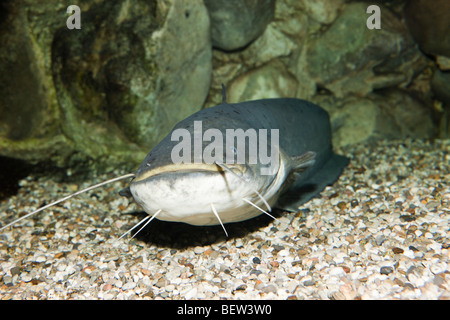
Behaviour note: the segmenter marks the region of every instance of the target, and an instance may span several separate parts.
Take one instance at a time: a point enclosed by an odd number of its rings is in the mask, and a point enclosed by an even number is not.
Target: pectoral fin
[[[285,187],[288,187],[294,184],[295,181],[301,179],[302,173],[306,170],[314,165],[315,161],[316,153],[312,151],[307,151],[298,156],[290,157],[291,161],[291,170],[289,175],[286,180]]]
[[[299,174],[293,175],[298,178],[289,190],[279,198],[276,208],[294,212],[297,211],[300,205],[308,201],[313,197],[319,194],[326,186],[334,183],[338,178],[344,167],[348,165],[349,159],[343,156],[332,153],[328,161],[323,164],[322,167],[315,169],[318,170],[308,177],[304,178]],[[298,157],[306,156],[307,152]],[[308,163],[308,161],[303,161],[303,163]]]
[[[301,173],[307,169],[308,168],[315,164],[315,161],[316,153],[312,151],[308,151],[298,156],[291,157],[292,163],[293,161],[293,166],[292,170],[296,173]]]

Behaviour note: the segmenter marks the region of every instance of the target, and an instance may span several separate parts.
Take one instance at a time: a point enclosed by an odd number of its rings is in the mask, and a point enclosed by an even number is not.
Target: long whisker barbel
[[[55,205],[65,201],[78,195],[89,191],[110,183],[129,178],[134,177],[135,177],[135,173],[130,173],[105,181],[104,181],[76,192],[65,197],[57,200],[38,209],[19,218],[11,222],[0,228],[0,232],[1,231],[35,214]]]
[[[216,208],[214,206],[212,202],[211,205],[210,203],[211,207],[211,208],[215,216],[216,216],[220,223],[227,237],[228,237],[228,234],[225,227],[224,226],[224,225],[221,220],[218,213],[217,212]]]

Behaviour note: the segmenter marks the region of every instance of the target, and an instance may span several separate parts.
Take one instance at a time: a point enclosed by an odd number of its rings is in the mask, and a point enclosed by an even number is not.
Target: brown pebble
[[[346,237],[345,235],[345,240],[349,242],[349,244],[353,244],[355,241],[355,239],[353,235],[347,235]]]
[[[298,261],[293,261],[292,264],[293,267],[298,265],[302,265],[302,261],[300,260],[296,260]]]
[[[161,288],[165,286],[167,282],[167,281],[163,276],[162,279],[161,277],[155,285],[156,287]]]
[[[108,283],[103,286],[103,291],[107,291],[112,289],[113,285],[112,287],[112,284]]]
[[[340,196],[339,195],[338,193],[334,193],[328,197],[330,198],[328,199],[332,199]]]
[[[143,297],[145,297],[154,298],[154,294],[152,290],[149,290],[148,292],[143,295]]]
[[[407,211],[405,212],[407,212],[413,215],[415,214],[415,208],[409,208],[405,210]]]
[[[264,285],[262,281],[260,280],[256,280],[255,285],[255,289],[260,290],[264,287]]]
[[[303,256],[308,254],[308,250],[304,249],[301,249],[297,250],[297,255],[299,256]]]
[[[344,273],[348,273],[346,274],[350,273],[350,271],[351,271],[349,267],[345,266],[342,266],[342,269],[346,272]]]
[[[356,169],[355,174],[360,174],[365,172],[366,170],[366,168],[364,167],[360,167]]]
[[[93,271],[97,268],[95,266],[91,265],[92,266],[88,266],[82,269],[82,272],[85,272],[87,270]]]
[[[335,292],[332,294],[332,298],[336,300],[345,300],[346,298],[344,294],[340,292]]]
[[[56,254],[55,253],[55,258],[59,259],[60,258],[64,257],[65,256],[65,252],[60,252]]]
[[[243,284],[241,285],[240,285],[233,291],[245,291],[247,289],[247,285]]]
[[[347,204],[344,202],[342,201],[338,203],[337,206],[340,210],[343,210],[347,208]]]
[[[150,270],[143,268],[141,268],[141,272],[145,275],[148,276],[152,275],[151,274]]]
[[[402,249],[397,247],[393,247],[392,250],[395,254],[401,254],[405,251]]]
[[[188,263],[184,265],[186,266],[184,267],[187,267],[191,269],[192,270],[194,270],[194,265],[192,263]]]

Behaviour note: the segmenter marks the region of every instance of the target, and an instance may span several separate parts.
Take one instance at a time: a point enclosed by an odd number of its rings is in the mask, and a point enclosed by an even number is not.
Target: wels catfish
[[[166,221],[182,222],[200,226],[221,224],[226,234],[225,223],[237,222],[253,218],[261,214],[269,214],[273,207],[295,212],[300,205],[310,199],[336,180],[348,162],[348,158],[335,154],[332,150],[329,116],[325,110],[310,102],[294,98],[267,99],[227,104],[223,92],[223,104],[200,111],[179,122],[167,136],[150,151],[136,172],[124,175],[81,190],[38,209],[4,226],[0,231],[36,213],[79,194],[112,182],[133,177],[128,190],[134,199],[149,215],[125,233],[122,237],[146,222],[137,233],[155,218]],[[230,130],[241,130],[250,143],[236,148],[234,144],[219,138],[226,137]],[[255,147],[255,141],[251,142],[251,132],[263,133],[272,132],[271,139],[257,139],[257,146],[268,152],[260,152],[252,157],[250,148]],[[180,137],[189,138],[195,142],[188,148],[180,149]],[[192,161],[174,161],[174,155]],[[199,124],[205,135],[199,135]],[[203,158],[209,154],[208,162]],[[266,156],[270,149],[271,157]],[[240,157],[241,161],[234,161]]]

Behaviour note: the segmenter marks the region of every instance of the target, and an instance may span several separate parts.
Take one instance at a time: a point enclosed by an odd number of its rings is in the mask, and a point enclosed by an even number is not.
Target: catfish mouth
[[[182,175],[192,173],[206,173],[204,174],[213,173],[219,173],[224,175],[226,171],[222,166],[214,163],[213,164],[199,163],[190,163],[186,164],[184,163],[182,164],[171,164],[150,169],[137,174],[133,182],[139,182],[151,178],[155,177],[160,177],[166,174],[178,174]],[[235,174],[240,177],[241,177],[248,171],[248,167],[245,165],[237,165],[235,164],[226,166]]]

